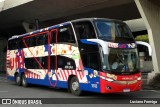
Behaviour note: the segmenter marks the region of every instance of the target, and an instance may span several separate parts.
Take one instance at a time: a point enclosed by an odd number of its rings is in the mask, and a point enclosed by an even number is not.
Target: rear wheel
[[[82,90],[81,92],[80,87],[78,79],[75,77],[73,77],[70,82],[70,89],[71,93],[78,96],[82,95]]]
[[[23,74],[22,77],[22,86],[27,87],[28,85],[28,83],[27,83],[25,74]]]
[[[15,75],[15,81],[16,85],[21,86],[22,85],[22,81],[21,78],[18,73]]]

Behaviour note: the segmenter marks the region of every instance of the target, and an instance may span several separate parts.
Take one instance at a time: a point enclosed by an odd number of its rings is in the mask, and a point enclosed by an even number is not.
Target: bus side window
[[[25,67],[28,69],[39,69],[40,67],[34,58],[25,58]],[[37,57],[37,59],[38,59],[38,58]]]
[[[18,48],[23,49],[21,48],[25,48],[24,44],[22,40],[22,37],[21,37],[19,38],[18,39],[18,44],[19,42]]]
[[[93,26],[91,22],[87,21],[82,21],[84,22],[77,22],[73,23],[75,31],[76,31],[77,38],[78,40],[81,39],[87,39],[96,38],[95,32]]]
[[[30,37],[30,40],[29,47],[32,47],[36,46],[36,42],[34,41],[36,41],[36,37],[35,36],[31,36],[33,37]]]
[[[76,65],[74,60],[71,58],[70,58],[63,56],[59,56],[58,54],[57,59],[57,67],[62,69],[65,70],[75,70],[76,69]]]
[[[56,43],[56,33],[57,32],[53,31],[51,33],[50,43]]]
[[[60,27],[58,30],[58,39],[57,37],[58,41],[59,42],[64,42],[71,43],[75,43],[75,39],[72,27],[70,26],[72,25],[67,25]]]
[[[30,47],[30,39],[29,38],[25,38],[24,41],[27,46],[28,47],[24,46],[26,47],[24,48]]]
[[[8,49],[11,50],[19,49],[22,45],[22,43],[21,45],[22,41],[21,38],[19,38],[17,39],[9,40],[8,43]]]
[[[56,69],[55,62],[55,56],[50,56],[50,69]],[[46,58],[46,60],[47,60],[47,59]]]
[[[37,35],[36,38],[36,46],[44,45],[45,44],[45,40],[43,39],[45,39],[43,35],[41,34],[39,35]]]
[[[8,49],[11,50],[12,50],[12,41],[10,39],[8,42]]]
[[[12,50],[18,49],[18,40],[16,39],[12,39],[14,40],[10,40],[9,43],[9,49]]]
[[[42,44],[43,44],[44,40],[43,41],[43,36],[39,35],[36,37],[36,45],[38,46]]]

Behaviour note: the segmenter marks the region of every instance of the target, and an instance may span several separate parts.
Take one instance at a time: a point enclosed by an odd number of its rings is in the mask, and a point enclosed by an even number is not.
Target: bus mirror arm
[[[148,42],[136,41],[137,46],[138,45],[142,45],[148,47],[149,55],[150,57],[152,54],[152,49],[150,45],[151,44],[146,43]]]
[[[87,39],[87,41],[91,41],[92,42],[97,43],[102,46],[103,53],[105,54],[109,54],[108,44],[109,43],[100,39]]]

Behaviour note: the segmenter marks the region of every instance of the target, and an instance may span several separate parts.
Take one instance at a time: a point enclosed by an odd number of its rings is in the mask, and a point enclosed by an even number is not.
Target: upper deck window
[[[57,38],[57,42],[60,43],[58,42],[64,43],[62,42],[69,43],[75,43],[75,37],[73,31],[73,30],[70,24],[68,25],[67,25],[57,28],[58,32],[57,33],[58,33],[57,37],[56,37],[56,32],[54,31],[51,32],[52,37],[51,38],[51,43],[56,43],[56,38]]]
[[[91,22],[87,21],[80,21],[82,22],[77,22],[73,23],[74,25],[75,30],[77,37],[78,41],[80,39],[87,39],[96,38],[95,31],[93,26]]]
[[[123,43],[125,42],[126,44],[126,42],[131,43],[129,42],[134,42],[134,38],[129,28],[125,23],[117,21],[100,20],[95,20],[94,23],[98,36],[99,39],[102,39],[108,41]]]

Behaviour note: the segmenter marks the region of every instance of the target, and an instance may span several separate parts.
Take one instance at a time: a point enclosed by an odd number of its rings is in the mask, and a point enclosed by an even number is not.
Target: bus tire
[[[70,83],[69,87],[70,85],[70,89],[71,93],[77,96],[78,96],[82,95],[82,91],[80,89],[80,85],[78,80],[75,76],[71,79]]]
[[[25,74],[23,72],[22,77],[22,86],[27,87],[28,85],[28,83],[27,83]]]
[[[22,85],[22,81],[21,78],[18,73],[15,75],[15,81],[16,85],[21,86]]]

